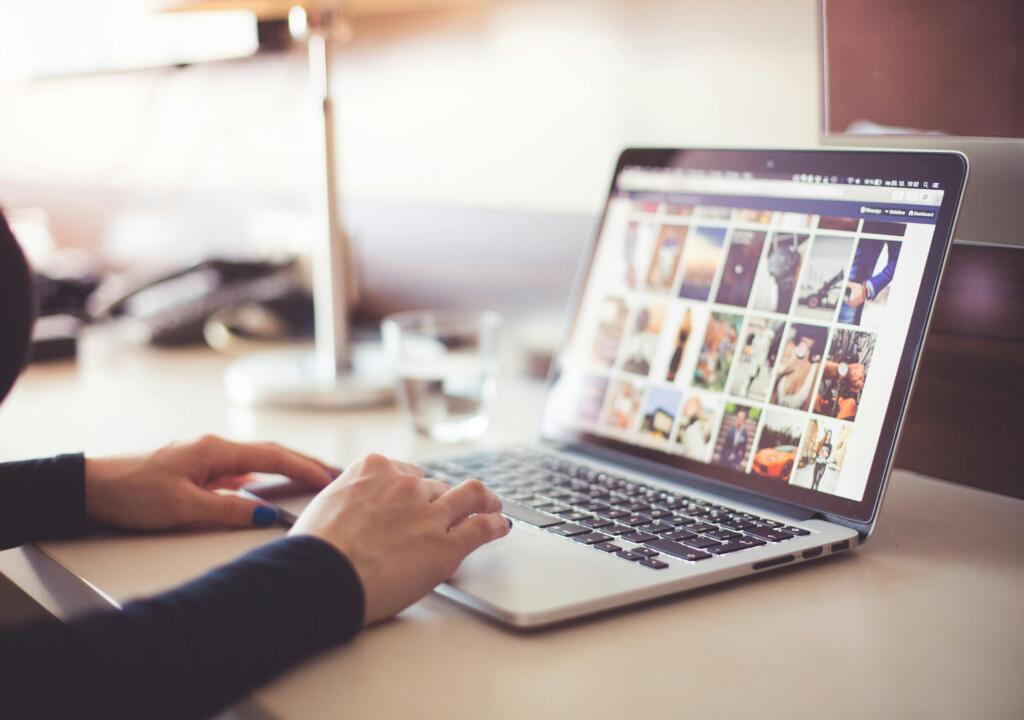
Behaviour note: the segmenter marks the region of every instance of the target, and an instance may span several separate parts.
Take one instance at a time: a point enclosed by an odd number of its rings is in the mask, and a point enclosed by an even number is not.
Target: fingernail
[[[264,505],[260,505],[255,508],[252,515],[252,521],[255,526],[265,527],[271,525],[278,520],[279,514],[276,508]]]
[[[511,530],[513,525],[511,518],[505,517],[505,521],[509,530]]]

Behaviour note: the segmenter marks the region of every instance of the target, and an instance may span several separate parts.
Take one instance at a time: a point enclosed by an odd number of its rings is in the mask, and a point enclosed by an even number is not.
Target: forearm
[[[876,274],[870,277],[866,282],[870,289],[871,298],[873,298],[892,282],[894,275],[899,253],[898,248],[894,249],[891,244],[888,251],[889,253],[888,261],[884,267]]]
[[[30,541],[69,537],[81,534],[86,529],[84,458],[80,453],[43,459],[0,464],[0,549],[10,548]]]
[[[259,549],[184,586],[147,600],[127,604],[122,612],[97,613],[61,624],[55,622],[30,626],[0,637],[0,697],[16,716],[64,717],[72,714],[102,717],[199,718],[211,715],[309,655],[351,638],[361,625],[364,613],[362,584],[348,560],[330,545],[311,537],[291,537]]]

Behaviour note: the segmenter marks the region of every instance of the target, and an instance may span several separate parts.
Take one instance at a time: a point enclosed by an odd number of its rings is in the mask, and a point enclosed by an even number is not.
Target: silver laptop
[[[475,453],[423,464],[427,473],[453,483],[467,477],[481,478],[503,496],[505,513],[515,521],[510,535],[473,553],[437,592],[507,624],[523,627],[541,626],[851,550],[870,536],[882,498],[966,177],[966,158],[957,153],[820,150],[801,151],[629,149],[619,159],[596,241],[581,273],[570,325],[550,373],[538,441],[530,446]]]

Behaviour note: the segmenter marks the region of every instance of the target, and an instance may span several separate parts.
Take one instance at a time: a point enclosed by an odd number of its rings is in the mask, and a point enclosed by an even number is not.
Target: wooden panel
[[[1024,498],[1024,483],[1020,482],[1024,423],[1024,250],[1015,248],[955,245],[951,254],[925,350],[896,461],[896,465],[952,481]]]
[[[932,130],[960,136],[1023,137],[1024,128],[1024,42],[1024,5],[1018,0],[900,0],[829,0],[826,4],[828,31],[828,130],[841,133],[858,121],[868,120],[887,125]]]

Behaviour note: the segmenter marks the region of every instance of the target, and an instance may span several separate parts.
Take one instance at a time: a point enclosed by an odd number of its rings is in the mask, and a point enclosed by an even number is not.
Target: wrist
[[[85,512],[87,518],[94,521],[98,519],[96,514],[102,514],[101,509],[105,505],[107,478],[111,472],[108,458],[96,458],[85,456],[84,461],[84,490]]]
[[[130,458],[104,458],[84,457],[84,487],[85,513],[88,520],[105,524],[115,524],[118,506],[125,502],[124,491],[117,488],[117,479],[123,476],[133,462]]]
[[[318,576],[328,583],[344,589],[337,599],[352,606],[350,616],[356,623],[355,629],[370,624],[374,618],[369,618],[369,609],[367,600],[366,581],[349,555],[335,543],[321,536],[307,532],[289,533],[286,538],[277,542],[306,548],[301,552],[319,557],[317,564]]]

